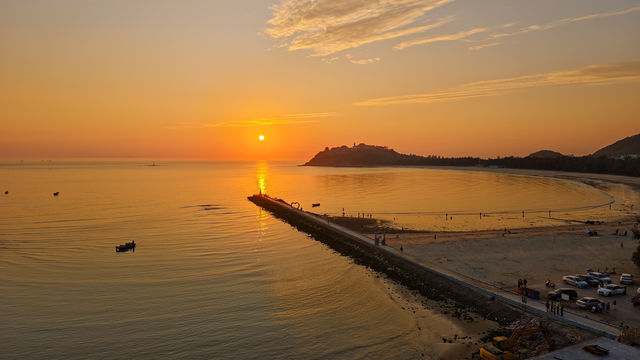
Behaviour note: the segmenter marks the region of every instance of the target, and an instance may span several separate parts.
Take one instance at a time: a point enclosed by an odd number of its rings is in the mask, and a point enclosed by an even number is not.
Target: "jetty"
[[[394,248],[385,245],[385,233],[376,233],[374,239],[330,221],[328,217],[305,211],[298,206],[294,206],[281,199],[271,197],[265,194],[248,196],[248,200],[270,212],[276,217],[309,234],[343,254],[351,257],[358,263],[384,273],[392,279],[433,299],[453,299],[477,313],[489,319],[504,323],[516,320],[521,317],[523,311],[545,318],[554,320],[610,338],[615,339],[621,334],[621,328],[613,324],[598,320],[576,312],[565,310],[563,317],[547,312],[544,301],[527,298],[523,301],[522,295],[502,289],[488,283],[440,268],[432,264],[423,264]]]

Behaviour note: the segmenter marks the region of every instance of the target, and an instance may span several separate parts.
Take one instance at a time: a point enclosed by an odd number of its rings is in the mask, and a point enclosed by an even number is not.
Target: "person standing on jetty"
[[[527,286],[527,280],[525,279],[523,279],[522,284],[523,282],[523,286],[526,290]]]
[[[522,286],[522,280],[520,279],[518,279],[517,285],[518,283],[518,288],[519,290]]]

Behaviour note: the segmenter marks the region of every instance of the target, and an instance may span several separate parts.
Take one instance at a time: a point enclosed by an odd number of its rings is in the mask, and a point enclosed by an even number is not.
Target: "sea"
[[[575,181],[470,170],[427,168],[337,168],[303,167],[291,162],[34,162],[0,164],[0,359],[403,359],[436,358],[449,351],[442,338],[464,333],[467,325],[425,304],[426,300],[273,217],[247,200],[247,196],[260,192],[300,204],[303,209],[334,216],[375,217],[393,226],[436,231],[483,229],[565,223],[583,215],[621,207],[612,193]],[[135,251],[116,253],[115,246],[136,240]]]

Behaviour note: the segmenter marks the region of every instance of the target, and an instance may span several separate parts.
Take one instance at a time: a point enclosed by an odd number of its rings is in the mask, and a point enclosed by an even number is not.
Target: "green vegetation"
[[[623,158],[612,158],[605,156],[584,156],[580,157],[568,156],[562,156],[553,158],[511,157],[484,160],[480,160],[479,164],[502,167],[513,168],[533,169],[578,172],[597,173],[633,176],[640,176],[640,158],[633,158],[629,157]]]
[[[424,156],[401,154],[392,149],[385,147],[362,144],[351,147],[343,146],[324,150],[315,155],[305,166],[332,166],[355,167],[380,166],[474,166],[497,167],[564,171],[612,174],[632,176],[640,176],[640,157],[629,156],[621,158],[614,158],[603,155],[599,156],[584,156],[580,157],[568,156],[557,153],[552,156],[509,157],[490,159],[484,159],[473,157],[448,158],[433,155],[425,157]]]

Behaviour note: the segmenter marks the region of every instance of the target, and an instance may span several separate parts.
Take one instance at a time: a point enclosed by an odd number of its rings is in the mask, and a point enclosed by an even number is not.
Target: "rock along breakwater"
[[[300,231],[307,233],[317,240],[327,245],[341,254],[350,257],[357,263],[368,267],[378,272],[383,273],[393,280],[434,300],[451,300],[455,302],[459,311],[454,311],[454,316],[466,310],[471,311],[491,320],[497,321],[503,326],[519,319],[522,315],[522,310],[503,302],[471,285],[465,287],[464,282],[455,280],[437,271],[416,263],[405,257],[392,248],[379,245],[372,239],[331,222],[328,218],[295,208],[283,200],[261,194],[249,196],[248,200],[270,212],[276,217],[286,222]]]

